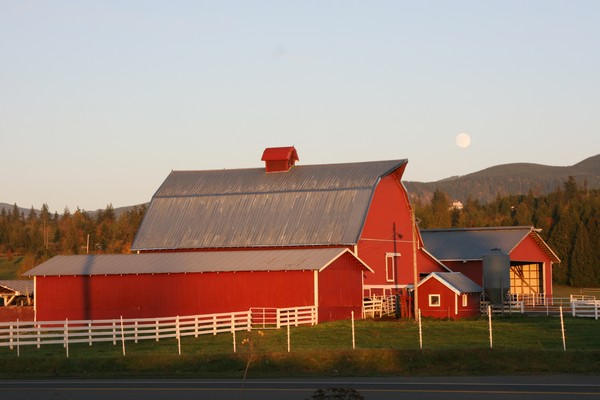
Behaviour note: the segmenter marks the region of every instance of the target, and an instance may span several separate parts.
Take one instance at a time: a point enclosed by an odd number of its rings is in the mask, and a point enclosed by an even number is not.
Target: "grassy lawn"
[[[569,298],[570,294],[577,295],[596,296],[596,298],[600,298],[600,288],[580,288],[563,285],[553,284],[553,297],[558,298]]]
[[[493,319],[494,349],[489,348],[488,324],[486,318],[458,321],[423,320],[423,351],[419,350],[418,326],[413,321],[379,320],[356,321],[356,349],[352,350],[352,335],[349,321],[326,323],[311,327],[291,327],[291,353],[287,352],[287,329],[244,332],[236,334],[237,353],[233,353],[232,334],[225,334],[183,338],[181,342],[182,356],[178,355],[177,340],[146,341],[136,344],[126,341],[126,357],[119,341],[115,347],[112,343],[70,345],[68,359],[65,350],[61,345],[47,345],[38,350],[35,346],[21,347],[19,358],[15,349],[0,348],[0,378],[21,377],[41,378],[48,377],[170,377],[182,378],[205,377],[242,378],[249,359],[248,377],[333,376],[436,375],[545,374],[567,373],[600,374],[600,321],[582,318],[565,318],[567,352],[563,352],[559,318],[553,317],[534,317],[510,316]]]

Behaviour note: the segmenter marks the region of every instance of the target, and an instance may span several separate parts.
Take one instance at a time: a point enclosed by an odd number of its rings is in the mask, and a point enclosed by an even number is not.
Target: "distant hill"
[[[139,205],[114,208],[115,216],[117,218],[122,214],[128,211],[137,206],[141,206],[144,204],[139,204]],[[7,212],[12,211],[14,207],[14,204],[2,203],[0,201],[0,213],[3,209]],[[99,211],[102,211],[99,209],[94,211],[82,210],[86,213],[93,219]],[[19,210],[27,217],[31,209],[27,208],[19,207]],[[39,216],[40,209],[34,209]],[[70,210],[72,214],[76,210]],[[62,214],[62,210],[59,214]],[[146,203],[147,206],[149,203]]]
[[[562,187],[565,181],[572,175],[581,186],[586,180],[589,189],[600,189],[600,153],[571,166],[561,167],[527,163],[514,163],[495,166],[477,172],[462,176],[449,178],[434,182],[427,183],[408,181],[403,182],[407,189],[411,199],[419,198],[426,202],[430,200],[434,191],[438,189],[446,193],[451,199],[464,202],[469,198],[485,203],[492,201],[498,196],[526,194],[531,190],[536,195],[546,194]]]

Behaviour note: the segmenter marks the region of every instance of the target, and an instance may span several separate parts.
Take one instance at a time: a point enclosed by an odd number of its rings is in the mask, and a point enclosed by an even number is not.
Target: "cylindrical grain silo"
[[[510,260],[509,255],[496,248],[491,250],[490,253],[483,255],[483,285],[484,291],[488,299],[491,300],[494,305],[501,305],[503,302],[510,288]]]

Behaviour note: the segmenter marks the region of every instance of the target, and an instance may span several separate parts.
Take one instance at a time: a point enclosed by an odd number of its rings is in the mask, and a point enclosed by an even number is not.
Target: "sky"
[[[600,153],[600,1],[565,0],[439,1],[329,1],[325,0],[185,1],[61,1],[0,0],[0,202],[38,208],[47,203],[51,211],[97,210],[111,204],[116,207],[147,203],[171,170],[201,170],[263,167],[260,158],[265,147],[296,146],[301,165],[398,159],[409,159],[403,180],[427,182],[474,172],[499,164],[518,162],[568,166]],[[467,147],[463,138],[458,146],[456,136],[465,132],[471,140]]]

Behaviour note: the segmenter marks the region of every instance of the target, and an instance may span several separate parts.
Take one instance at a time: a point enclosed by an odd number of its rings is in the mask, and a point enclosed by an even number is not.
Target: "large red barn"
[[[137,314],[146,316],[243,310],[252,307],[298,306],[305,304],[317,304],[321,320],[349,318],[349,311],[359,306],[364,295],[389,293],[417,284],[420,276],[448,270],[423,248],[423,243],[415,224],[407,194],[401,180],[408,161],[401,160],[297,166],[298,155],[294,147],[268,148],[262,155],[266,168],[198,171],[172,171],[154,195],[131,248],[139,254],[120,259],[121,269],[110,274],[88,274],[83,260],[72,273],[59,273],[70,262],[69,258],[53,259],[28,273],[36,277],[36,307],[39,318],[75,316],[88,317],[114,317]],[[257,265],[246,261],[255,252],[269,256],[281,251],[310,253],[327,249],[341,255],[327,269],[317,263],[302,271],[278,267],[267,273],[257,273]],[[187,271],[176,272],[183,252],[189,257],[195,253],[240,257],[228,271],[212,271],[213,266],[202,260],[201,268],[205,276],[198,277]],[[160,274],[147,266],[132,275],[130,263],[137,264],[139,255],[164,255]],[[319,301],[311,301],[316,288],[314,270],[319,270]],[[208,298],[196,293],[199,286],[208,291],[223,287]],[[214,278],[212,285],[204,283]]]

